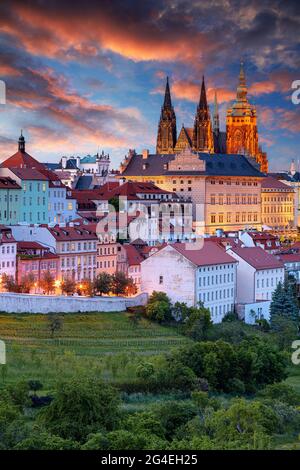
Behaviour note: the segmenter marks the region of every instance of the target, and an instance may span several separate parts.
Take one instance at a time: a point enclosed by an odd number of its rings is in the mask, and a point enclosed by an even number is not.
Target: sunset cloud
[[[100,145],[115,150],[119,160],[128,147],[140,149],[154,144],[166,75],[169,75],[178,122],[193,122],[195,108],[199,100],[202,74],[205,75],[208,100],[212,104],[216,90],[220,106],[221,128],[225,128],[226,109],[235,98],[240,57],[244,57],[250,101],[257,106],[259,125],[268,132],[268,136],[260,135],[260,140],[269,146],[270,158],[278,153],[278,146],[272,133],[293,135],[293,149],[298,149],[296,135],[299,130],[299,110],[290,108],[289,93],[292,81],[299,79],[300,59],[298,34],[300,26],[299,3],[292,0],[277,0],[239,0],[221,0],[194,2],[179,0],[128,1],[120,0],[92,0],[88,2],[59,0],[44,2],[37,0],[12,0],[0,3],[0,78],[7,84],[7,106],[0,110],[2,136],[0,143],[0,156],[9,150],[12,144],[12,138],[21,127],[26,129],[33,149],[54,159],[63,152],[78,148],[91,152]]]

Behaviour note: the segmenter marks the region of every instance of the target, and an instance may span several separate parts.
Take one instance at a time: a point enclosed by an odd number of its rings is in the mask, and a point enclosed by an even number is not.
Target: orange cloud
[[[14,5],[14,15],[0,25],[2,31],[15,37],[20,41],[25,49],[31,54],[66,59],[68,50],[72,49],[80,53],[96,57],[100,49],[114,52],[135,61],[150,61],[155,60],[192,62],[218,48],[218,42],[196,28],[193,24],[193,18],[186,17],[180,28],[171,28],[171,23],[167,31],[159,24],[164,22],[159,11],[155,11],[155,7],[145,6],[145,14],[149,8],[152,16],[145,21],[135,21],[135,14],[126,15],[126,7],[124,15],[118,14],[117,9],[113,12],[108,2],[100,7],[93,5],[95,10],[72,8],[68,7],[64,15],[63,5],[59,15],[55,8],[18,2]]]

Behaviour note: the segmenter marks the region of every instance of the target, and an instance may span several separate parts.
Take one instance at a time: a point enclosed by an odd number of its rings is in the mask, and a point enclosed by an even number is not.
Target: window
[[[163,277],[161,274],[159,277],[159,283],[160,285],[163,284]]]

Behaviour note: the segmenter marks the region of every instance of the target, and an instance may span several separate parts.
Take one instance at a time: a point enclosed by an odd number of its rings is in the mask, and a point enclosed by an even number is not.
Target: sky
[[[225,130],[226,110],[235,98],[240,60],[244,60],[249,94],[249,101],[257,107],[259,138],[263,148],[268,154],[270,169],[274,171],[288,169],[292,159],[299,160],[300,105],[291,103],[292,81],[300,79],[300,0],[198,0],[100,0],[78,1],[8,0],[0,3],[0,78],[6,84],[6,104],[0,104],[0,161],[15,153],[21,128],[26,139],[26,151],[41,161],[58,161],[62,155],[80,155],[93,154],[103,150],[111,155],[112,167],[117,168],[129,148],[140,151],[145,148],[155,151],[157,128],[167,74],[170,79],[172,99],[176,114],[178,132],[183,122],[188,127],[192,127],[203,75],[205,75],[208,98],[212,110],[215,89],[219,100],[221,130]]]

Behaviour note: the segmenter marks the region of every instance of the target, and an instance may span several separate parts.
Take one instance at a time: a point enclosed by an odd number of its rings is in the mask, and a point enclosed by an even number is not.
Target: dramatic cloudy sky
[[[210,103],[216,88],[220,102],[221,128],[225,128],[226,109],[234,97],[240,58],[245,60],[251,102],[258,107],[260,141],[269,156],[272,170],[288,167],[292,158],[299,159],[300,105],[296,106],[291,103],[291,82],[300,78],[300,49],[299,44],[300,0],[198,0],[90,0],[86,1],[44,0],[10,0],[0,2],[0,79],[5,81],[7,89],[7,105],[0,105],[0,160],[14,153],[20,129],[24,129],[29,153],[41,160],[55,161],[62,155],[96,153],[98,149],[110,152],[115,168],[129,148],[154,150],[159,115],[166,75],[170,76],[173,103],[176,111],[178,128],[192,125],[202,74],[205,74]]]

